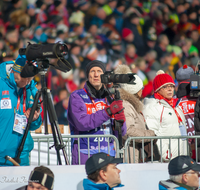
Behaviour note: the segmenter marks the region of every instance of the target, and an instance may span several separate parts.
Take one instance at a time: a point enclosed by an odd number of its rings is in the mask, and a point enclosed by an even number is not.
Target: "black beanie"
[[[86,65],[86,75],[88,79],[89,72],[91,68],[96,67],[100,67],[103,71],[104,74],[106,70],[105,64],[103,62],[96,60],[94,60],[90,62]]]

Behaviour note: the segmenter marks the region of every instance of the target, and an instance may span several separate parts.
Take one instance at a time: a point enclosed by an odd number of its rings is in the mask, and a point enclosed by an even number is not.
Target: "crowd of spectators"
[[[68,55],[65,57],[70,63],[73,69],[69,72],[65,73],[50,67],[47,77],[47,82],[48,88],[51,88],[54,102],[57,111],[59,124],[68,124],[67,117],[68,97],[74,91],[82,88],[86,80],[85,67],[90,60],[101,60],[105,65],[107,70],[114,70],[118,65],[123,64],[128,65],[133,73],[136,73],[142,80],[144,87],[142,98],[152,95],[153,91],[153,87],[152,82],[155,76],[156,71],[161,69],[167,73],[175,80],[175,73],[182,65],[186,64],[190,66],[194,69],[199,59],[200,47],[200,22],[199,18],[200,14],[200,2],[197,0],[136,0],[26,0],[1,0],[0,21],[0,62],[16,59],[19,48],[27,48],[28,42],[35,43],[66,43],[69,49]],[[40,84],[40,77],[36,75],[35,80]],[[55,62],[55,59],[51,59],[50,62]]]

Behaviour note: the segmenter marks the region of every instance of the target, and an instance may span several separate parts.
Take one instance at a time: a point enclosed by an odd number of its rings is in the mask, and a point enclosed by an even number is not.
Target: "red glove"
[[[112,102],[110,106],[111,107],[109,107],[105,109],[107,114],[110,116],[115,114],[121,111],[122,109],[123,111],[123,101],[121,100],[116,100]]]
[[[120,112],[122,113],[116,114],[115,113],[114,118],[117,122],[118,121],[122,123],[124,123],[126,120],[124,113],[124,111]]]

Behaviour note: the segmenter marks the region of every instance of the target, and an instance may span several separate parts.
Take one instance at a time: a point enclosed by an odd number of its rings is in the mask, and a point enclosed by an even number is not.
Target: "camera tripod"
[[[38,105],[39,99],[42,94],[43,102],[44,121],[45,127],[45,134],[48,134],[47,119],[47,112],[48,114],[51,125],[52,132],[54,141],[54,144],[51,148],[55,146],[58,161],[59,165],[63,165],[62,164],[60,153],[61,148],[62,149],[66,165],[70,165],[68,160],[67,155],[63,141],[60,131],[58,123],[58,121],[54,107],[52,102],[50,90],[46,88],[45,75],[47,72],[48,67],[49,69],[49,64],[48,60],[43,60],[42,63],[42,67],[39,73],[41,76],[41,81],[42,87],[41,89],[37,91],[33,105],[31,109],[31,110],[26,128],[21,142],[19,147],[18,148],[18,152],[16,157],[12,158],[8,156],[6,156],[6,160],[7,160],[11,161],[14,165],[18,166],[21,161],[20,160],[20,156],[23,149],[28,132],[33,119],[34,114],[37,109],[38,109]]]

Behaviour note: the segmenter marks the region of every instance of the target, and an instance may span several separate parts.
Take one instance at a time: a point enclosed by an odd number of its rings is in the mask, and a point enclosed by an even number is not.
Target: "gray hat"
[[[190,79],[190,77],[193,73],[194,75],[194,70],[190,67],[186,65],[182,66],[184,67],[179,68],[177,72],[176,73],[176,78],[178,81],[182,81]]]

